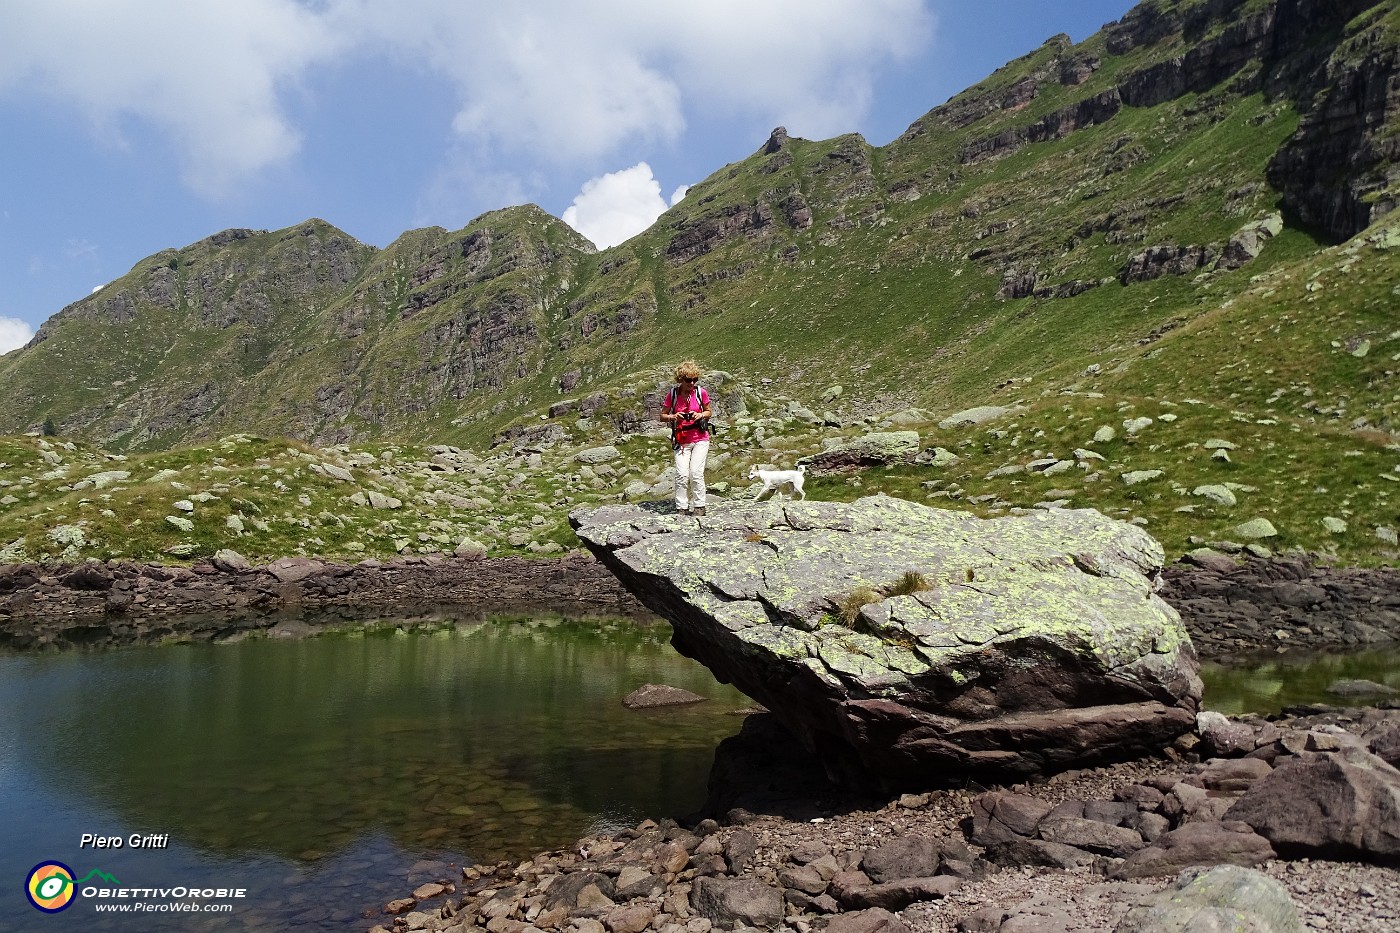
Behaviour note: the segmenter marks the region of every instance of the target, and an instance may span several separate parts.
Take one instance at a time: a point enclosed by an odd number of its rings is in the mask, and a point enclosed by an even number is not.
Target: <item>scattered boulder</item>
[[[326,565],[319,560],[303,557],[289,557],[276,560],[268,564],[265,569],[274,576],[280,583],[296,583],[324,570]]]
[[[958,412],[948,416],[938,423],[938,427],[942,430],[947,430],[958,427],[978,425],[999,419],[1015,412],[1022,410],[1018,407],[986,406],[980,406]]]
[[[912,462],[920,450],[919,434],[915,431],[880,432],[870,433],[815,455],[801,458],[797,461],[799,465],[806,465],[812,473],[817,474],[846,471],[872,465]]]
[[[708,877],[698,877],[691,894],[691,905],[695,912],[717,926],[729,928],[738,924],[766,929],[775,929],[782,924],[784,914],[782,896],[779,890],[755,880]]]
[[[1154,423],[1154,419],[1147,417],[1139,417],[1123,421],[1124,432],[1129,435],[1135,435],[1149,427]]]
[[[1378,756],[1350,746],[1339,751],[1300,755],[1282,762],[1266,777],[1255,783],[1227,812],[1226,819],[1242,821],[1271,843],[1283,857],[1318,857],[1394,863],[1400,860],[1400,772]]]
[[[1257,933],[1304,933],[1304,926],[1286,888],[1277,881],[1258,871],[1235,865],[1218,865],[1211,868],[1194,868],[1183,871],[1173,888],[1151,896],[1132,909],[1115,928],[1114,933],[1184,933],[1188,931],[1235,930]]]
[[[1156,751],[1193,725],[1201,688],[1193,649],[1174,611],[1152,592],[1162,559],[1161,546],[1140,529],[1087,510],[1060,510],[987,520],[879,495],[851,502],[716,502],[704,523],[628,505],[575,510],[569,520],[585,543],[631,592],[673,624],[673,645],[771,710],[842,780],[878,780],[890,786],[1009,776],[1023,779]],[[908,572],[920,583],[910,593],[887,596]]]
[[[1210,484],[1197,487],[1192,491],[1192,495],[1206,498],[1223,506],[1232,507],[1237,504],[1237,500],[1232,490],[1222,485]]]
[[[1278,531],[1267,518],[1256,518],[1230,529],[1228,533],[1236,537],[1248,539],[1257,539],[1277,536]]]
[[[1276,857],[1276,852],[1267,839],[1256,833],[1246,822],[1204,820],[1187,823],[1162,835],[1150,845],[1127,857],[1112,873],[1114,879],[1132,879],[1175,874],[1191,866],[1229,864],[1250,867]]]
[[[707,698],[683,689],[667,685],[645,684],[627,695],[622,701],[623,706],[632,709],[646,709],[671,706],[688,705],[705,702]]]
[[[251,569],[251,565],[248,560],[236,551],[225,548],[218,551],[214,554],[211,561],[217,568],[226,572],[239,572]]]
[[[604,445],[599,447],[590,448],[579,452],[575,457],[578,462],[586,464],[595,464],[609,462],[617,459],[622,455],[615,445]]]
[[[1274,213],[1265,218],[1246,225],[1234,234],[1224,249],[1216,267],[1225,270],[1237,269],[1256,258],[1262,251],[1265,243],[1283,230],[1283,221],[1281,215]]]

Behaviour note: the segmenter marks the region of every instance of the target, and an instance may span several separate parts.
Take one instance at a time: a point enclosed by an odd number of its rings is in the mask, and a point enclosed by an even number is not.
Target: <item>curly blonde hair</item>
[[[687,360],[678,365],[675,371],[675,378],[678,383],[683,379],[690,379],[697,380],[701,377],[701,372],[700,368],[696,362],[692,360]]]

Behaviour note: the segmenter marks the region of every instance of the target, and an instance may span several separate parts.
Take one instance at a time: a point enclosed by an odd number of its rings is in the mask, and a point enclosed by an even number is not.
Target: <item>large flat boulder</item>
[[[569,517],[579,537],[643,603],[673,624],[673,645],[777,714],[839,776],[877,776],[887,787],[944,785],[969,779],[1023,779],[1154,752],[1193,727],[1201,691],[1194,649],[1175,611],[1154,593],[1163,558],[1161,546],[1141,529],[1088,510],[1056,510],[988,520],[877,495],[854,502],[719,502],[700,520],[632,504],[578,510]]]

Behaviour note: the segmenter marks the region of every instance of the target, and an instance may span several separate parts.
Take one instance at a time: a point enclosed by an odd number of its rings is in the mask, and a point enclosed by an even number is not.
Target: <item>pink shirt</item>
[[[710,402],[708,394],[704,388],[697,385],[694,390],[688,392],[683,387],[677,386],[668,392],[662,406],[662,412],[667,413],[691,411],[698,412],[708,409]],[[680,427],[676,432],[676,442],[685,445],[711,439],[709,433],[692,427]]]

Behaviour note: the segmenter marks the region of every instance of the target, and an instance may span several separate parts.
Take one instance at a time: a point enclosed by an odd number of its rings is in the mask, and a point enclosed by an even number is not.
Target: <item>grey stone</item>
[[[1222,485],[1201,485],[1192,490],[1192,495],[1203,497],[1225,506],[1234,506],[1238,503],[1232,490]]]
[[[1236,756],[1246,754],[1255,747],[1253,730],[1247,725],[1236,720],[1231,719],[1216,711],[1201,711],[1196,717],[1196,728],[1208,752],[1218,756]]]
[[[463,538],[454,548],[453,552],[454,556],[461,558],[476,559],[484,558],[487,554],[487,550],[486,546],[470,538]]]
[[[1211,868],[1193,868],[1183,872],[1172,889],[1151,895],[1129,911],[1114,929],[1114,933],[1238,933],[1303,933],[1305,928],[1286,888],[1279,882],[1256,870],[1234,865],[1218,865]]]
[[[1256,539],[1276,536],[1279,532],[1267,518],[1256,518],[1230,529],[1227,533],[1237,538]]]
[[[919,434],[915,431],[894,431],[869,433],[833,448],[797,461],[798,465],[806,465],[812,472],[817,473],[851,469],[862,466],[912,462],[918,455],[920,448]]]
[[[132,474],[128,471],[105,471],[86,476],[85,481],[90,483],[96,489],[101,489],[129,479]]]
[[[646,709],[669,706],[688,705],[705,702],[706,698],[683,689],[667,685],[645,684],[628,694],[622,701],[622,705],[630,709]]]
[[[1400,692],[1394,688],[1387,685],[1364,679],[1345,679],[1333,682],[1326,688],[1326,692],[1337,696],[1348,697],[1371,696],[1389,696]]]
[[[943,430],[964,426],[977,425],[1000,419],[1010,414],[1024,410],[1018,407],[980,406],[958,412],[948,416],[938,423],[938,427]]]
[[[781,925],[784,916],[782,896],[778,889],[756,880],[701,877],[695,880],[691,895],[691,908],[717,926],[730,927],[738,923],[764,929],[774,929]]]
[[[599,464],[618,459],[621,455],[620,451],[614,445],[604,445],[597,447],[586,449],[578,453],[575,458],[578,462],[586,464]]]
[[[282,583],[295,583],[321,572],[325,569],[325,564],[319,560],[303,557],[289,557],[276,560],[267,565],[265,569]]]
[[[592,887],[610,901],[615,889],[613,879],[605,874],[589,871],[582,871],[557,876],[544,894],[544,905],[546,909],[551,910],[562,907],[572,909],[580,906],[586,888]]]
[[[350,470],[333,464],[323,463],[319,465],[324,474],[338,480],[345,482],[352,482],[354,478]]]
[[[1055,510],[987,521],[878,495],[852,503],[733,501],[713,504],[705,523],[630,505],[575,510],[569,519],[581,539],[642,601],[672,622],[675,645],[772,711],[813,746],[844,736],[860,762],[892,785],[974,774],[1027,777],[1156,750],[1192,725],[1201,688],[1193,651],[1175,610],[1155,595],[1150,580],[1163,562],[1161,546],[1140,529],[1087,510]],[[858,603],[859,626],[840,625],[841,605],[863,586],[893,586],[910,570],[924,575],[926,590]],[[934,684],[980,682],[987,687],[944,704]]]
[[[402,501],[395,497],[387,495],[371,490],[366,493],[366,498],[368,505],[374,508],[390,510],[397,509],[402,506]]]
[[[1247,867],[1263,863],[1277,855],[1268,840],[1254,832],[1247,823],[1236,821],[1225,822],[1205,821],[1188,823],[1159,837],[1149,846],[1131,855],[1113,871],[1111,877],[1118,879],[1132,879],[1174,874],[1194,865],[1234,864]]]
[[[1229,810],[1226,817],[1249,824],[1283,855],[1291,857],[1319,857],[1392,862],[1400,857],[1400,772],[1379,757],[1356,747],[1344,747],[1340,751],[1309,754],[1281,762],[1272,773],[1255,783]]]
[[[934,840],[919,836],[907,835],[892,841],[878,848],[865,852],[861,867],[874,882],[881,883],[911,878],[937,875],[943,856],[942,847]]]
[[[221,570],[228,572],[235,572],[249,570],[251,566],[247,559],[234,550],[225,548],[217,551],[212,558],[212,563]]]
[[[1092,852],[1119,858],[1125,858],[1144,847],[1145,843],[1140,834],[1129,828],[1109,825],[1095,820],[1070,818],[1047,818],[1039,824],[1037,831],[1040,837],[1047,841],[1069,845]]]
[[[1131,435],[1135,435],[1149,427],[1154,423],[1153,419],[1148,417],[1137,417],[1139,418],[1129,419],[1124,421],[1122,426],[1126,434]]]

